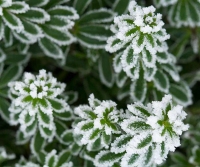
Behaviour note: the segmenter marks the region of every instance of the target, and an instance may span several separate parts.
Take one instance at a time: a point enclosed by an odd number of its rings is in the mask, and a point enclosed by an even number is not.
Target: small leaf
[[[191,104],[192,102],[191,96],[192,98],[191,92],[188,86],[184,83],[182,84],[171,84],[170,88],[169,89],[170,94],[172,95],[174,100],[179,104],[185,106],[185,107]]]
[[[153,80],[156,88],[161,91],[167,93],[168,93],[169,89],[169,80],[168,78],[162,71],[158,70],[154,76],[154,79]]]
[[[87,23],[106,23],[111,22],[113,21],[114,13],[110,10],[106,10],[108,9],[101,8],[101,9],[90,11],[85,14],[78,20],[78,24],[83,25],[85,25]]]
[[[114,142],[112,144],[111,151],[115,153],[121,153],[125,151],[127,146],[127,145],[132,138],[130,135],[121,135],[120,137],[116,138]]]
[[[53,42],[54,42],[59,45],[68,45],[75,41],[74,37],[68,32],[66,31],[61,31],[45,26],[42,27],[42,28],[44,32],[46,38],[47,38]]]
[[[48,13],[52,16],[56,16],[67,20],[68,19],[72,19],[74,20],[79,18],[78,14],[77,14],[75,9],[71,7],[65,6],[56,6],[48,10]]]
[[[71,154],[69,150],[66,150],[62,151],[59,155],[57,165],[57,167],[59,167],[63,165],[70,160],[71,156]]]
[[[12,30],[16,30],[17,32],[21,32],[24,28],[20,19],[13,14],[5,10],[3,10],[3,17],[4,15],[3,19],[6,25]]]
[[[152,141],[152,136],[148,135],[147,137],[143,139],[139,144],[138,142],[137,148],[140,149],[145,147],[149,145]]]
[[[33,7],[29,9],[26,13],[22,14],[21,15],[26,19],[31,21],[32,22],[38,23],[40,24],[50,20],[50,17],[48,13],[44,10],[40,8]]]
[[[0,86],[1,88],[5,86],[10,82],[15,80],[21,75],[22,71],[22,66],[18,65],[13,65],[15,66],[10,66],[5,70],[1,76],[0,81]]]
[[[75,0],[73,5],[76,10],[78,13],[78,14],[82,14],[86,9],[88,6],[92,1],[93,0],[83,0],[85,1],[81,0]]]
[[[112,87],[112,86],[114,83],[114,72],[113,74],[111,59],[110,60],[109,55],[105,54],[102,54],[99,61],[99,71],[101,82],[105,84],[106,86],[111,87]]]
[[[131,95],[134,100],[141,102],[143,102],[145,98],[147,90],[147,84],[144,78],[143,72],[144,71],[140,70],[139,78],[131,85]]]
[[[29,6],[24,2],[12,2],[12,6],[8,7],[7,9],[12,13],[18,14],[27,12],[29,10]]]
[[[108,151],[102,151],[96,156],[95,160],[96,158],[96,166],[100,166],[100,165],[104,164],[104,166],[111,166],[116,162],[117,162],[121,159],[124,154],[125,153],[120,153],[116,154]]]
[[[120,15],[125,14],[128,8],[128,7],[130,0],[116,0],[114,4],[113,5],[113,11],[118,13],[118,15]]]
[[[60,59],[64,57],[63,51],[62,50],[58,45],[54,43],[50,40],[46,38],[41,38],[39,41],[39,45],[40,47],[47,56],[57,59]]]

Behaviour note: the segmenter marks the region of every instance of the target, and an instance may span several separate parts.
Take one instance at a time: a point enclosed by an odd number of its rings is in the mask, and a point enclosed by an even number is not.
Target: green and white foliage
[[[177,0],[170,6],[169,7],[167,16],[169,21],[172,26],[179,28],[183,26],[190,27],[199,27],[200,25],[200,1],[198,0],[183,0],[185,1],[179,0]]]
[[[167,6],[175,4],[178,0],[154,0],[154,5],[159,8],[160,7],[167,7]]]
[[[63,151],[58,154],[60,155],[56,155],[56,150],[52,150],[51,152],[47,154],[45,159],[45,163],[43,167],[73,167],[73,163],[69,161],[71,156],[71,153],[67,150],[63,150]]]
[[[187,130],[189,126],[183,123],[184,118],[185,120],[186,114],[180,105],[174,106],[172,102],[172,98],[170,95],[166,95],[161,102],[157,101],[153,101],[152,103],[145,106],[139,103],[128,105],[128,114],[120,125],[122,129],[125,133],[120,136],[113,142],[109,151],[101,151],[96,157],[95,165],[99,167],[104,166],[111,166],[117,162],[121,159],[120,164],[121,167],[145,167],[156,166],[156,164],[161,164],[166,158],[170,150],[174,152],[176,147],[180,146],[180,140],[179,136],[183,133],[182,132]]]
[[[112,139],[113,134],[117,134],[120,133],[118,125],[117,125],[120,121],[120,111],[116,109],[116,105],[117,104],[112,101],[99,101],[98,99],[94,98],[94,94],[91,94],[88,100],[89,101],[89,105],[81,105],[74,110],[75,114],[80,117],[79,118],[79,122],[75,125],[74,132],[75,138],[80,138],[77,141],[79,145],[87,145],[87,150],[91,151],[92,150],[94,151],[99,150],[103,148],[108,148],[110,143]]]
[[[120,57],[120,63],[123,69],[129,77],[134,80],[139,78],[140,69],[142,69],[147,73],[151,70],[155,75],[156,68],[156,62],[161,63],[168,63],[172,62],[171,57],[167,51],[168,48],[165,40],[169,39],[169,36],[166,31],[163,27],[164,24],[161,19],[162,15],[160,14],[155,14],[155,8],[152,6],[144,8],[137,5],[135,1],[131,1],[129,5],[129,14],[115,17],[114,24],[111,28],[115,36],[110,37],[107,42],[106,50],[112,53],[122,50]],[[148,73],[144,75],[149,76]]]
[[[35,75],[25,72],[22,81],[18,81],[9,83],[10,91],[10,98],[12,101],[11,105],[9,109],[10,113],[10,124],[15,125],[20,124],[20,129],[23,133],[25,137],[33,136],[38,128],[43,138],[51,140],[55,135],[56,127],[54,122],[55,118],[65,117],[65,120],[70,120],[72,116],[71,110],[69,106],[66,101],[59,97],[63,92],[65,88],[65,84],[58,82],[56,78],[54,78],[50,72],[48,73],[44,70],[40,70],[38,75]]]
[[[15,154],[11,154],[7,153],[6,149],[5,148],[0,146],[0,164],[5,161],[14,159],[15,158]]]
[[[0,35],[0,39],[4,39],[8,46],[12,45],[12,41],[13,36],[22,43],[27,45],[33,44],[39,41],[39,45],[43,51],[46,55],[54,58],[63,60],[65,57],[63,52],[60,46],[65,46],[70,44],[76,40],[69,31],[74,25],[74,20],[78,19],[79,17],[74,8],[63,5],[61,6],[59,2],[55,3],[53,7],[45,7],[51,2],[49,1],[34,2],[34,0],[30,0],[26,3],[27,2],[13,1],[12,0],[6,1],[2,0],[0,3],[0,24],[1,30]],[[12,40],[7,40],[10,38]]]
[[[101,8],[99,9],[91,10],[82,15],[79,20],[78,19],[75,25],[75,34],[79,43],[83,46],[87,48],[94,49],[104,49],[107,41],[108,37],[110,37],[111,33],[109,25],[111,24],[114,18],[114,12],[105,8]],[[80,3],[81,0],[75,0],[74,6],[79,11],[80,6],[76,4]],[[83,10],[89,5],[89,1],[85,0],[86,1],[82,2],[84,7]]]

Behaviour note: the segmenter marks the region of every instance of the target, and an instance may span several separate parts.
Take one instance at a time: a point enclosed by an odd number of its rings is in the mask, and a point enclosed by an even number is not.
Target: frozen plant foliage
[[[167,7],[167,6],[175,4],[178,0],[154,0],[154,2],[155,6],[159,8],[159,7],[164,6],[162,7]]]
[[[112,166],[116,162],[115,160],[119,161],[121,158],[120,166],[125,167],[147,167],[154,166],[157,164],[161,164],[166,158],[170,150],[174,152],[176,147],[180,146],[180,140],[179,136],[183,133],[182,132],[187,130],[189,126],[184,124],[183,121],[186,117],[186,113],[182,109],[180,105],[174,106],[172,102],[172,98],[170,95],[166,95],[161,102],[155,101],[147,105],[147,107],[141,104],[137,103],[128,106],[128,114],[121,124],[121,128],[127,133],[123,134],[119,137],[112,143],[110,152],[108,151],[103,151],[99,153],[96,157],[96,166],[100,167],[103,166]],[[102,158],[109,154],[116,158],[110,161]]]
[[[169,35],[165,32],[167,31],[163,28],[164,23],[163,23],[161,14],[155,14],[155,9],[153,6],[147,7],[142,7],[137,5],[135,1],[131,1],[129,5],[129,14],[115,17],[114,21],[114,25],[112,25],[111,30],[113,31],[114,35],[108,39],[107,43],[106,50],[112,53],[121,50],[123,50],[121,54],[121,62],[123,69],[127,74],[130,77],[134,79],[139,79],[139,74],[140,68],[149,68],[155,71],[157,67],[156,66],[156,62],[163,63],[167,63],[171,62],[171,57],[167,50],[168,48],[165,40],[169,39]],[[166,57],[164,61],[163,59],[160,53]]]
[[[89,105],[80,105],[79,107],[75,108],[75,114],[79,116],[80,117],[80,121],[78,123],[75,127],[74,132],[75,136],[80,136],[80,140],[79,144],[82,145],[87,145],[87,149],[90,150],[98,150],[103,148],[104,147],[108,148],[112,138],[112,134],[120,133],[119,132],[117,124],[120,120],[120,113],[121,112],[116,109],[116,105],[117,104],[112,101],[99,101],[99,100],[95,98],[93,94],[91,94],[88,100],[89,101]]]
[[[7,46],[11,46],[13,44],[13,36],[20,42],[24,44],[29,48],[29,45],[38,42],[40,47],[47,56],[55,58],[55,59],[64,60],[65,58],[64,54],[60,46],[68,45],[76,41],[76,38],[68,31],[73,28],[74,24],[74,20],[80,18],[76,11],[73,7],[64,6],[60,5],[61,2],[54,3],[54,7],[46,9],[45,6],[51,1],[44,1],[37,4],[39,2],[24,2],[26,1],[21,2],[8,0],[9,1],[4,0],[0,2],[0,40],[4,39]],[[7,43],[8,38],[12,39],[11,41]],[[37,6],[29,6],[29,4],[34,4]]]
[[[183,26],[194,27],[199,27],[200,25],[200,1],[198,0],[177,0],[177,2],[173,4],[173,5],[169,7],[169,11],[167,17],[168,15],[168,19],[171,25],[178,28]]]
[[[22,81],[18,81],[9,83],[10,91],[10,98],[12,99],[12,103],[9,109],[10,113],[10,124],[15,125],[20,124],[20,129],[26,137],[34,135],[38,127],[43,138],[52,139],[54,136],[56,128],[54,122],[54,117],[58,116],[65,114],[67,120],[71,118],[71,110],[69,106],[64,99],[59,97],[63,92],[65,88],[65,84],[58,82],[57,79],[52,76],[52,73],[48,73],[44,70],[40,70],[38,75],[34,75],[30,73],[26,72],[23,77]]]

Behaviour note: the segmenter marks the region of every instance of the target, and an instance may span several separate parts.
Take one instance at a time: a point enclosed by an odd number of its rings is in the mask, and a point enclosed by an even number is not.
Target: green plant
[[[199,157],[200,139],[198,87],[200,78],[199,71],[199,26],[200,0],[194,0],[97,0],[0,0],[0,137],[0,166],[21,167],[147,167],[164,166],[175,167],[200,166]]]

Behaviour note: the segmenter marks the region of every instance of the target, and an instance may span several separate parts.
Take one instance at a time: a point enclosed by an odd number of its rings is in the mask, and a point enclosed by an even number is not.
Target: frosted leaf
[[[2,49],[0,47],[0,63],[2,63],[6,58],[6,56]]]
[[[200,25],[200,15],[199,10],[200,6],[200,2],[197,0],[189,1],[191,0],[180,1],[182,0],[177,0],[173,5],[169,7],[168,18],[169,21],[171,25],[178,28],[183,26],[188,27],[188,26],[193,28],[194,27],[199,27]]]
[[[48,10],[48,13],[52,16],[61,18],[65,20],[76,20],[80,17],[79,16],[74,8],[66,6],[56,6]]]
[[[111,101],[101,101],[95,98],[93,94],[89,96],[88,102],[89,100],[89,106],[87,105],[79,105],[81,106],[75,108],[75,114],[79,116],[81,119],[75,127],[74,132],[76,135],[80,135],[82,136],[80,141],[82,145],[87,145],[87,149],[90,150],[94,149],[95,147],[97,148],[108,147],[109,143],[110,143],[110,139],[113,133],[115,134],[120,132],[119,131],[117,125],[117,124],[120,120],[119,119],[119,112],[116,108],[116,103],[115,103]]]
[[[32,22],[38,23],[41,24],[45,23],[45,22],[50,20],[50,15],[43,9],[35,7],[31,7],[26,13],[22,14],[23,17],[28,20]]]
[[[56,97],[62,94],[65,88],[65,84],[59,82],[53,77],[51,73],[47,73],[46,70],[40,70],[38,75],[34,75],[30,73],[24,73],[22,81],[18,81],[9,83],[10,91],[10,98],[12,99],[12,103],[9,109],[10,112],[11,124],[15,125],[20,123],[20,129],[26,137],[34,135],[38,125],[41,133],[42,137],[49,139],[53,138],[55,134],[54,115],[52,114],[56,113],[55,116],[60,114],[64,114],[68,112],[67,117],[71,117],[71,110],[68,105],[64,100]],[[71,118],[66,118],[69,119]]]
[[[163,6],[164,7],[166,7],[170,5],[174,5],[178,0],[154,0],[154,2],[155,6],[159,8]]]
[[[10,12],[17,14],[19,14],[27,12],[29,9],[29,5],[28,5],[24,2],[13,2],[11,6],[7,8]]]

